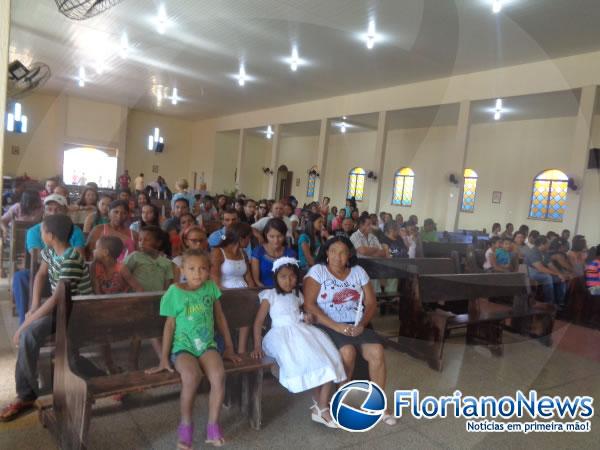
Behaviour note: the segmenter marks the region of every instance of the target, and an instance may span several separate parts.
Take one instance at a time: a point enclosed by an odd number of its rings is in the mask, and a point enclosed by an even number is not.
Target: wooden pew
[[[437,242],[423,242],[423,256],[427,258],[450,258],[455,259],[460,268],[464,268],[466,256],[472,248],[471,244],[461,243]]]
[[[181,383],[179,374],[166,372],[149,375],[142,370],[89,378],[80,376],[76,367],[79,348],[121,341],[128,341],[135,337],[141,339],[161,337],[165,319],[158,314],[162,292],[71,297],[69,285],[62,282],[58,285],[59,299],[57,311],[55,366],[52,408],[41,408],[40,421],[55,433],[60,448],[83,449],[86,445],[93,403],[99,398]],[[242,391],[241,406],[243,413],[247,415],[252,429],[260,429],[262,416],[261,407],[263,371],[274,367],[274,361],[268,357],[258,361],[246,355],[240,364],[225,363],[226,375],[242,374]],[[256,289],[233,289],[224,291],[220,300],[230,328],[252,325],[259,303]]]
[[[450,330],[467,326],[467,344],[486,344],[495,355],[502,355],[503,351],[502,337],[503,325],[506,320],[519,321],[522,332],[528,330],[530,323],[526,321],[536,316],[542,316],[544,325],[541,336],[549,336],[552,330],[555,311],[551,305],[532,305],[529,301],[528,279],[523,273],[506,273],[504,274],[465,274],[443,275],[420,275],[418,281],[418,296],[422,305],[437,304],[441,302],[449,303],[465,299],[469,301],[469,310],[467,314],[453,315],[437,310],[428,312],[419,336],[425,345],[431,367],[441,371],[443,366],[443,354],[444,344]],[[505,296],[513,297],[513,308],[491,311],[482,311],[482,301],[491,297],[503,297]]]
[[[18,269],[20,257],[25,261],[27,252],[26,249],[26,238],[27,230],[36,224],[38,222],[22,221],[17,221],[13,219],[11,223],[9,245],[9,258],[8,262],[9,268],[8,274],[9,288],[11,292],[11,296],[13,303],[13,316],[16,316],[16,306],[12,292],[12,283],[14,274]],[[24,266],[26,267],[26,262],[24,262]]]

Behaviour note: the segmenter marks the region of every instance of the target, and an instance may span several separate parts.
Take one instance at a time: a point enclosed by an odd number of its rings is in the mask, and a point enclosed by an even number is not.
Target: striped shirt
[[[62,255],[57,255],[54,249],[50,248],[44,249],[41,254],[43,261],[48,264],[48,275],[52,290],[54,292],[60,280],[66,280],[71,281],[72,295],[78,295],[93,294],[88,267],[82,254],[73,247],[69,247]]]
[[[588,288],[595,287],[600,287],[600,259],[597,259],[587,265],[585,273],[586,279],[586,285]]]

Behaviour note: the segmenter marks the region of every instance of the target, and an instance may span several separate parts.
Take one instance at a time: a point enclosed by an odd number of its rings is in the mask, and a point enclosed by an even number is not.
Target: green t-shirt
[[[175,328],[171,352],[173,354],[184,351],[199,358],[206,350],[217,348],[214,338],[214,321],[213,308],[214,304],[221,296],[220,290],[212,280],[207,280],[201,287],[194,291],[187,291],[172,284],[161,299],[160,310],[160,316],[175,317]]]
[[[124,263],[132,274],[141,285],[146,292],[157,291],[161,291],[165,289],[165,282],[173,280],[174,276],[173,271],[172,262],[164,256],[159,256],[154,258],[143,252],[137,251],[128,255],[125,259]]]

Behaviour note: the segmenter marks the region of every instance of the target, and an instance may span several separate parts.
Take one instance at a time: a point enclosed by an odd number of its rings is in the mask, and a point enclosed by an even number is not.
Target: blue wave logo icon
[[[373,428],[381,419],[386,411],[387,401],[385,394],[381,388],[375,383],[365,380],[359,380],[350,382],[340,387],[333,397],[330,408],[330,412],[333,419],[338,425],[342,429],[352,432],[366,432]]]

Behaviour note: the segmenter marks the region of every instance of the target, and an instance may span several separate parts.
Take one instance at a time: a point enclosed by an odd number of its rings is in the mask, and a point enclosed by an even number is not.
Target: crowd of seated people
[[[261,348],[260,330],[267,314],[271,315],[274,327],[286,326],[282,316],[296,315],[303,306],[307,322],[316,324],[322,332],[295,330],[304,336],[297,344],[301,346],[319,339],[326,355],[333,347],[339,350],[339,365],[321,369],[326,376],[310,382],[288,385],[293,392],[315,389],[311,419],[330,427],[334,426],[326,406],[331,390],[330,384],[351,376],[358,350],[367,361],[372,377],[383,387],[385,380],[384,350],[376,334],[367,327],[376,310],[375,294],[383,281],[386,291],[395,280],[371,280],[357,263],[359,258],[415,258],[418,241],[438,241],[436,222],[427,217],[421,228],[414,214],[406,222],[401,214],[361,212],[352,198],[341,208],[330,206],[329,198],[300,207],[294,196],[281,200],[251,199],[241,194],[234,198],[196,194],[185,179],[177,180],[173,198],[157,206],[137,179],[133,197],[124,177],[120,177],[121,187],[113,196],[98,193],[93,185],[85,188],[76,204],[70,204],[68,188],[54,180],[48,180],[42,192],[28,191],[2,217],[2,230],[8,227],[12,217],[41,221],[27,231],[27,252],[42,260],[35,275],[25,269],[14,273],[13,293],[19,316],[19,328],[12,341],[19,348],[15,379],[18,398],[0,412],[0,420],[11,420],[31,408],[38,394],[36,368],[40,347],[53,328],[52,312],[56,304],[55,290],[59,280],[71,280],[75,294],[113,294],[135,292],[167,291],[161,303],[161,314],[168,318],[163,338],[150,341],[160,363],[154,370],[176,370],[182,374],[182,420],[177,436],[184,449],[193,433],[190,413],[195,391],[196,376],[201,367],[210,379],[211,389],[207,441],[219,446],[224,440],[218,424],[218,406],[222,400],[223,358],[236,361],[250,350],[256,358],[265,352],[274,357],[283,369],[280,382],[286,387],[286,378],[303,380],[302,363],[309,367],[331,360],[306,351],[308,360],[286,367],[293,342],[281,346],[266,338]],[[518,271],[520,262],[527,266],[529,277],[542,285],[545,301],[563,307],[566,303],[567,284],[572,278],[585,276],[591,295],[600,294],[600,259],[595,255],[589,262],[587,244],[583,236],[570,237],[568,231],[543,235],[522,225],[515,233],[513,224],[507,224],[504,233],[499,224],[494,224],[483,268],[490,272]],[[254,328],[254,349],[249,348],[250,327],[238,330],[235,346],[218,302],[221,289],[263,287],[260,298],[263,305]],[[364,308],[330,308],[336,292],[347,288],[349,279],[358,292],[355,298],[364,298]],[[106,372],[117,372],[109,347],[102,348]],[[190,321],[202,329],[203,335],[190,328]],[[80,217],[83,230],[69,218]],[[29,278],[34,276],[33,291],[29,292]],[[325,283],[332,289],[331,295],[322,290]],[[386,415],[384,422],[394,424],[393,417]],[[140,351],[138,341],[131,352]],[[299,288],[304,274],[303,291]],[[187,300],[192,306],[181,307]],[[276,334],[292,333],[280,330]]]

